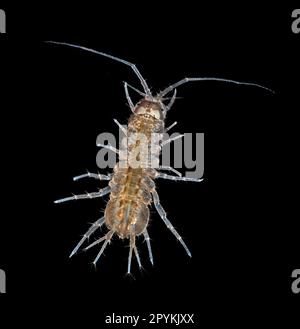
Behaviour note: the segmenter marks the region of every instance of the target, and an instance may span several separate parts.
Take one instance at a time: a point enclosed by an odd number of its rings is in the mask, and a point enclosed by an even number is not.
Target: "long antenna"
[[[137,68],[136,65],[120,58],[101,52],[95,50],[90,48],[85,47],[78,45],[63,42],[51,41],[44,41],[47,43],[55,44],[59,45],[63,45],[79,49],[97,54],[111,59],[124,64],[132,68],[133,71],[139,79],[144,90],[147,96],[151,97],[152,99],[152,95],[150,89],[147,84],[145,80]]]
[[[264,89],[272,93],[276,93],[274,91],[264,86],[254,83],[243,82],[227,79],[211,77],[198,77],[194,78],[185,78],[171,85],[158,94],[159,98],[164,96],[179,86],[184,84],[188,82],[199,81],[216,81],[230,83],[241,85],[245,85],[252,86]]]

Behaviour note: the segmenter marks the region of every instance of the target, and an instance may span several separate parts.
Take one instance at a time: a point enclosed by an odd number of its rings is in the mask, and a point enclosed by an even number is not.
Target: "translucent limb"
[[[94,222],[90,228],[84,235],[77,245],[76,246],[71,253],[69,257],[70,258],[78,251],[80,247],[84,242],[87,239],[99,228],[103,225],[105,221],[105,217],[103,216],[95,222]]]
[[[131,234],[130,239],[130,246],[129,250],[128,263],[127,274],[130,274],[131,272],[131,268],[132,252],[133,251],[135,244],[135,235],[133,234]]]
[[[114,121],[122,131],[123,132],[126,137],[127,135],[127,131],[124,127],[124,126],[119,123],[116,119],[113,119]]]
[[[177,122],[176,121],[168,127],[166,128],[164,132],[167,132],[171,129],[176,125],[177,125]]]
[[[170,101],[166,107],[165,108],[165,112],[169,111],[173,105],[176,99],[177,90],[175,89],[172,97]]]
[[[197,77],[195,78],[185,78],[171,85],[157,95],[157,97],[162,97],[164,96],[179,86],[184,84],[188,82],[199,81],[217,81],[221,82],[230,83],[241,85],[246,85],[261,88],[268,91],[272,93],[274,93],[274,91],[264,86],[254,83],[242,82],[229,79],[218,78],[210,77]]]
[[[98,143],[97,145],[98,147],[102,147],[106,149],[110,150],[116,153],[117,154],[119,154],[119,150],[114,147],[113,146],[109,144],[105,145],[105,144]]]
[[[106,175],[91,173],[87,171],[87,172],[88,173],[77,176],[73,177],[73,180],[76,181],[80,179],[88,177],[93,178],[100,180],[110,180],[111,178],[111,176],[110,175]]]
[[[109,193],[110,193],[110,187],[108,186],[104,188],[99,190],[98,192],[95,192],[78,195],[74,195],[70,197],[59,199],[54,201],[54,203],[60,203],[73,200],[84,199],[90,199],[100,197]]]
[[[184,134],[182,134],[177,136],[176,136],[167,140],[162,142],[161,145],[161,147],[165,146],[167,144],[180,138],[184,137]]]
[[[166,213],[160,203],[159,197],[156,191],[154,190],[152,191],[151,192],[153,197],[153,201],[156,209],[162,219],[168,228],[179,241],[181,243],[185,250],[189,257],[190,256],[191,258],[191,253],[186,245],[183,240],[169,220],[167,219],[166,214]]]
[[[203,181],[203,179],[187,177],[179,177],[166,174],[162,173],[158,173],[156,177],[156,178],[160,178],[172,180],[177,181],[184,181],[199,182]]]
[[[142,267],[139,255],[138,250],[135,244],[134,247],[134,252],[137,259],[137,260],[140,270]]]
[[[107,234],[100,238],[95,241],[86,247],[85,246],[84,251],[86,251],[98,244],[107,239],[108,234],[109,234],[113,231],[109,231]]]
[[[168,166],[159,166],[159,168],[157,169],[162,170],[168,170],[173,172],[180,177],[183,175],[178,171],[172,167]]]
[[[150,238],[148,233],[146,229],[143,234],[147,244],[148,252],[150,261],[152,265],[154,264],[153,259],[153,257],[151,245]]]
[[[76,48],[90,52],[109,58],[113,60],[124,64],[130,67],[136,75],[140,81],[143,88],[147,96],[152,97],[151,92],[145,80],[137,68],[136,65],[120,58],[101,52],[95,50],[90,48],[85,47],[78,45],[63,42],[49,41],[45,41],[48,43],[63,45],[71,47]]]
[[[124,86],[126,98],[130,107],[131,111],[134,112],[134,105],[130,97],[128,90],[128,86],[127,82],[124,82]]]
[[[102,240],[101,241],[105,240],[105,241],[100,250],[98,254],[93,262],[94,266],[96,266],[96,264],[106,247],[107,245],[110,241],[114,233],[114,231],[112,230],[110,231],[102,238],[98,240]],[[86,247],[85,251],[87,249]]]
[[[143,97],[145,98],[147,95],[131,85],[125,82],[127,85],[127,87],[131,88],[133,90]]]

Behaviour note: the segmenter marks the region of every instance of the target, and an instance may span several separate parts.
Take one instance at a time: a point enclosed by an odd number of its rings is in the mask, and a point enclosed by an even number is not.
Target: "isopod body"
[[[113,173],[105,175],[89,173],[74,177],[74,181],[87,177],[109,181],[108,186],[96,192],[78,195],[56,200],[55,204],[73,200],[97,198],[110,193],[110,197],[105,209],[104,216],[97,220],[84,235],[71,253],[70,257],[74,255],[85,241],[100,227],[105,224],[109,231],[103,236],[86,247],[85,251],[102,242],[102,246],[93,263],[96,264],[110,240],[115,235],[122,239],[129,239],[129,251],[127,273],[131,273],[131,266],[132,254],[134,253],[140,267],[142,267],[136,243],[136,237],[143,235],[146,241],[150,260],[153,265],[153,258],[149,235],[147,230],[150,217],[149,206],[153,203],[158,213],[165,224],[182,245],[188,255],[191,256],[191,252],[179,234],[168,219],[159,199],[158,193],[156,192],[154,180],[160,178],[175,181],[182,181],[201,182],[202,178],[182,177],[180,173],[172,167],[159,165],[159,157],[162,147],[176,139],[183,137],[183,134],[162,142],[163,134],[172,128],[176,123],[165,129],[166,114],[172,106],[176,98],[176,88],[186,83],[194,81],[217,81],[254,86],[272,91],[258,84],[218,78],[185,78],[175,83],[153,96],[146,82],[134,64],[113,56],[88,48],[72,44],[49,41],[51,43],[69,46],[97,54],[129,66],[137,76],[143,88],[142,92],[124,82],[125,94],[132,113],[125,129],[117,120],[114,120],[125,135],[126,148],[119,150],[110,145],[98,144],[98,146],[103,147],[119,155],[119,162],[115,165]],[[143,97],[135,106],[129,96],[128,87],[133,89]],[[171,171],[176,175],[171,175],[161,172],[166,170]],[[173,91],[171,99],[165,96]],[[166,105],[166,99],[170,99]]]

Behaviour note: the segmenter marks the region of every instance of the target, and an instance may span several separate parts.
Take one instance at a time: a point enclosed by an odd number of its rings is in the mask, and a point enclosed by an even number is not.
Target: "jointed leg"
[[[173,168],[169,166],[159,166],[159,168],[157,169],[162,170],[168,170],[173,172],[180,177],[183,175],[180,173],[180,172]]]
[[[100,197],[105,195],[109,193],[110,193],[110,187],[108,186],[104,188],[99,190],[98,192],[95,192],[78,195],[73,195],[73,196],[61,199],[55,200],[54,203],[60,203],[73,200],[84,199],[90,199]]]
[[[160,216],[168,228],[169,228],[176,238],[177,238],[184,248],[187,254],[191,257],[191,254],[188,248],[184,242],[182,238],[178,233],[166,216],[166,213],[160,203],[159,197],[156,191],[154,189],[152,192],[154,205]]]
[[[146,229],[143,234],[147,244],[148,252],[150,261],[152,265],[154,264],[153,259],[152,251],[151,247],[150,238],[148,233]]]
[[[78,251],[80,247],[84,242],[84,241],[90,237],[92,233],[93,233],[104,224],[105,220],[105,219],[104,215],[103,217],[99,219],[95,222],[94,222],[90,228],[84,235],[77,245],[76,246],[71,253],[69,257],[71,257]]]
[[[195,182],[199,182],[203,181],[203,179],[187,177],[179,177],[166,174],[162,173],[158,173],[156,177],[156,178],[160,178],[172,180],[177,181],[186,181]]]
[[[102,147],[106,149],[110,150],[116,153],[117,154],[119,154],[119,150],[112,146],[113,145],[108,144],[106,145],[101,143],[97,143],[98,148],[99,147]]]
[[[161,147],[165,146],[167,144],[180,138],[184,137],[184,134],[182,134],[177,136],[167,139],[169,140],[166,140],[161,143]]]
[[[177,122],[176,121],[168,127],[166,128],[164,132],[167,132],[171,129],[176,125],[177,125]]]
[[[80,179],[88,177],[93,178],[100,180],[109,180],[111,179],[111,175],[110,174],[108,175],[96,174],[88,172],[85,174],[84,174],[77,176],[73,177],[73,180],[76,181]]]
[[[115,118],[114,121],[122,131],[123,132],[126,137],[127,135],[127,131]]]

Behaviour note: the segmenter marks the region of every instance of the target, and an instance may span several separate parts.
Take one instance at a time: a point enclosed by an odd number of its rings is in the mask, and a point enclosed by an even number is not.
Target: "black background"
[[[227,7],[169,3],[162,6],[153,2],[133,5],[100,3],[98,7],[82,6],[5,7],[7,16],[7,35],[1,35],[1,96],[5,103],[1,107],[1,160],[2,169],[1,268],[7,272],[6,304],[10,310],[17,310],[22,319],[39,323],[34,314],[41,313],[50,322],[56,323],[61,315],[71,323],[81,318],[102,328],[105,316],[114,312],[122,314],[177,313],[195,313],[198,326],[209,320],[212,327],[218,320],[240,326],[261,316],[267,323],[280,317],[281,304],[289,300],[293,306],[300,299],[291,293],[291,272],[300,266],[296,207],[299,176],[297,168],[298,134],[296,94],[299,88],[299,36],[292,33],[290,26],[293,6],[283,8],[254,6]],[[160,197],[169,217],[192,251],[193,258],[189,259],[152,208],[149,232],[152,239],[155,267],[149,263],[145,244],[139,239],[140,252],[145,270],[141,274],[134,260],[133,265],[134,279],[125,277],[128,249],[125,243],[115,237],[95,271],[90,264],[98,250],[92,250],[68,259],[68,255],[88,226],[104,209],[107,198],[53,205],[53,200],[77,192],[93,191],[106,182],[88,181],[72,182],[72,177],[87,170],[96,171],[96,136],[104,131],[118,133],[113,118],[125,124],[130,114],[124,94],[122,80],[138,86],[137,79],[128,67],[98,56],[61,46],[44,44],[43,39],[75,43],[106,52],[136,63],[152,88],[157,91],[185,76],[215,76],[262,84],[274,90],[276,95],[257,88],[210,82],[185,85],[178,89],[178,99],[167,119],[169,124],[176,120],[178,132],[205,132],[205,181],[200,184],[161,181],[157,182]]]

